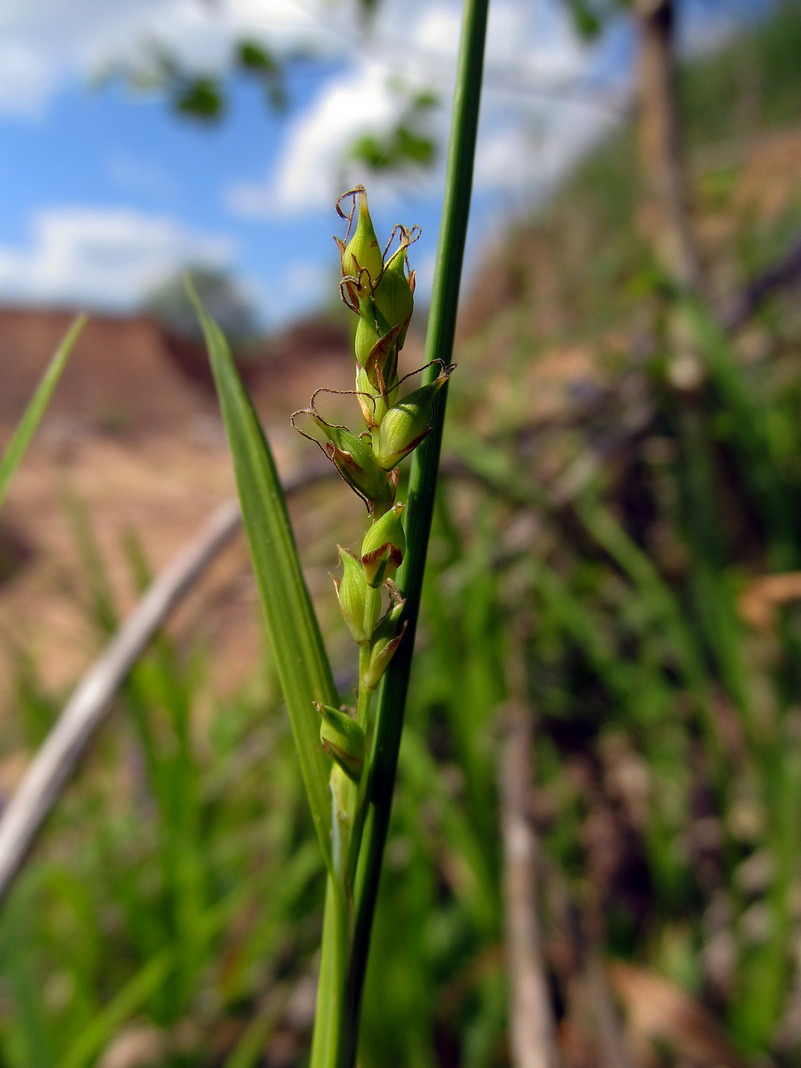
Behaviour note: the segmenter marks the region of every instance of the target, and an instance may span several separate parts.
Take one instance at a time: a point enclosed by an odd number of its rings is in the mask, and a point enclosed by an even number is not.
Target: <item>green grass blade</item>
[[[52,358],[33,395],[9,444],[0,460],[0,505],[2,505],[12,478],[23,458],[30,442],[39,424],[76,341],[87,321],[86,316],[80,316],[74,322]]]
[[[42,1000],[41,993],[31,959],[29,941],[31,934],[30,918],[27,913],[23,914],[20,903],[15,902],[5,917],[2,933],[1,960],[4,982],[10,995],[11,1011],[17,1023],[20,1051],[25,1059],[23,1063],[34,1064],[43,1068],[53,1068],[56,1063],[47,1012]]]
[[[204,331],[235,470],[244,523],[260,595],[284,697],[288,707],[308,799],[327,865],[330,861],[330,763],[319,743],[319,717],[312,702],[336,705],[338,700],[330,666],[303,575],[277,470],[257,416],[239,376],[223,334],[192,293]]]
[[[172,947],[166,947],[142,966],[116,996],[98,1012],[92,1022],[68,1048],[58,1062],[58,1068],[87,1068],[95,1063],[99,1054],[121,1028],[141,1007],[167,976],[175,955]]]

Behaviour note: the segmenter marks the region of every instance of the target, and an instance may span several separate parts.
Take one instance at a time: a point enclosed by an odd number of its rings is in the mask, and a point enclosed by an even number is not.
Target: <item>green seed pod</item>
[[[371,305],[372,301],[362,301],[354,338],[355,355],[357,362],[361,367],[365,366],[370,355],[379,338],[378,329]]]
[[[361,681],[366,690],[376,689],[403,637],[406,627],[405,621],[400,631],[393,638],[380,638],[371,648],[371,654],[368,667]]]
[[[365,283],[363,272],[367,273],[368,288],[371,292],[377,283],[383,268],[382,254],[369,212],[365,187],[359,186],[354,191],[358,196],[358,211],[356,228],[352,237],[342,251],[341,260],[343,277],[351,277],[359,279],[361,286]]]
[[[350,715],[342,711],[315,701],[315,705],[323,720],[320,731],[320,737],[322,745],[327,754],[332,758],[353,781],[359,781],[363,772],[366,748],[364,731]]]
[[[384,474],[377,465],[372,452],[357,456],[351,451],[346,451],[329,444],[324,449],[342,477],[355,492],[365,501],[370,513],[383,514],[391,504],[394,494]],[[381,474],[381,479],[375,479],[375,470]],[[365,461],[368,454],[370,458],[370,465]]]
[[[434,414],[434,402],[436,395],[448,379],[451,371],[446,369],[435,381],[414,391],[401,401],[387,410],[380,423],[378,434],[378,444],[375,457],[380,467],[386,470],[392,469],[407,455],[417,447],[430,431]]]
[[[402,562],[405,551],[405,537],[400,517],[404,505],[397,503],[368,529],[361,547],[361,560],[368,584],[373,588],[377,588],[388,579],[392,578]]]
[[[379,393],[387,394],[393,391],[398,384],[397,375],[399,345],[398,340],[400,326],[394,326],[383,336],[379,340],[370,353],[365,366],[365,371],[370,382]]]
[[[361,683],[367,690],[376,688],[403,637],[406,627],[406,622],[399,628],[399,622],[405,603],[392,583],[392,605],[375,629],[371,640],[369,664],[361,679]]]
[[[370,598],[375,607],[370,618],[366,618],[367,592],[368,586],[363,567],[359,558],[346,549],[339,547],[340,560],[343,567],[343,574],[341,580],[334,576],[334,582],[341,613],[355,641],[361,643],[370,640],[377,622],[380,611],[380,598]]]
[[[363,367],[367,367],[375,347],[390,334],[395,341],[398,333],[377,308],[373,299],[369,298],[361,301],[358,321],[355,334],[354,345],[357,362]]]
[[[367,504],[370,511],[376,510],[380,513],[390,506],[395,492],[388,483],[386,475],[378,465],[369,439],[357,436],[345,428],[328,424],[317,415],[311,408],[303,412],[309,415],[329,440],[322,447],[342,477]]]
[[[386,410],[387,406],[386,402],[378,391],[373,387],[368,378],[365,370],[358,365],[355,382],[355,390],[358,403],[367,429],[371,430],[378,425]]]
[[[413,291],[406,273],[406,249],[402,246],[386,264],[375,288],[374,294],[376,306],[380,314],[390,325],[399,327],[398,340],[398,349],[402,348],[414,306]]]

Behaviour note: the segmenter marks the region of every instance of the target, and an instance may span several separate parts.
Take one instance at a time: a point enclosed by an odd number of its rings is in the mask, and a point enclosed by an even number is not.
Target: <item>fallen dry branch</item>
[[[205,569],[238,530],[240,523],[238,502],[229,500],[216,511],[190,543],[186,545],[154,580],[132,613],[111,641],[104,652],[85,674],[28,768],[20,785],[8,804],[0,821],[0,902],[6,896],[40,828],[76,767],[91,738],[105,718],[120,686],[172,610],[189,591]]]
[[[155,578],[129,617],[100,656],[84,675],[45,741],[36,754],[0,819],[0,904],[5,899],[39,831],[75,770],[90,741],[110,711],[114,698],[131,670],[180,601],[190,592],[200,577],[241,527],[238,501],[228,501],[217,509],[196,534]],[[286,492],[291,494],[329,475],[329,469],[314,468],[300,474],[285,486]]]

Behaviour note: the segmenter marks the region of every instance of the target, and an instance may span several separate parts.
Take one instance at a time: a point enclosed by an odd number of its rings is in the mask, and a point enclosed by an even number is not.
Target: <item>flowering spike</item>
[[[367,451],[344,450],[329,443],[325,445],[325,451],[341,476],[348,484],[366,503],[369,511],[383,514],[393,501],[394,494],[384,474],[378,466],[368,443],[363,442]],[[366,462],[369,455],[370,461]]]
[[[366,427],[370,430],[379,425],[387,406],[386,400],[375,389],[370,382],[366,372],[363,367],[357,366],[355,386],[356,395]]]
[[[364,366],[368,379],[374,389],[380,394],[385,394],[389,392],[397,385],[398,339],[401,327],[396,325],[380,338],[369,354]]]

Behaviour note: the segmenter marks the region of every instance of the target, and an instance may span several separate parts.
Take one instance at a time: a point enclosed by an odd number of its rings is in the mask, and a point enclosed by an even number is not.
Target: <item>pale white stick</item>
[[[7,805],[0,820],[0,904],[4,900],[42,825],[75,769],[90,740],[109,712],[114,696],[136,662],[171,612],[240,527],[240,513],[237,501],[229,501],[220,506],[192,540],[184,546],[154,580],[138,604],[99,658],[85,674],[25,773],[22,781]],[[285,493],[290,494],[330,474],[333,469],[310,468],[286,484]]]
[[[90,739],[107,715],[117,690],[171,611],[189,590],[206,567],[229,541],[240,525],[239,502],[229,501],[219,507],[201,530],[156,577],[125,623],[121,627],[100,657],[85,674],[44,742],[37,752],[0,819],[0,902],[4,899],[41,826],[75,768]]]

